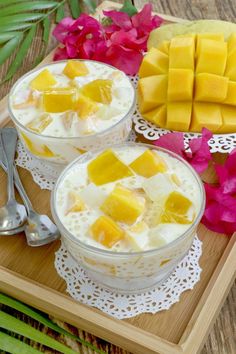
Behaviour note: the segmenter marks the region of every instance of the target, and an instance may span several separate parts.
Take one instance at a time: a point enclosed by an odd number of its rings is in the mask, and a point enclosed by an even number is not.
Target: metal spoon
[[[5,206],[0,208],[0,231],[12,230],[18,228],[24,224],[27,216],[25,206],[16,202],[15,197],[13,171],[14,158],[17,139],[17,134],[15,129],[11,128],[5,128],[1,130],[2,145],[5,152],[7,173],[8,179],[8,200]]]

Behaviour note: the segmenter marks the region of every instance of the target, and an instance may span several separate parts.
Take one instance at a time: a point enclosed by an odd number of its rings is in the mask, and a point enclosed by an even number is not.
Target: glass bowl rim
[[[149,144],[143,143],[127,142],[127,143],[111,145],[98,149],[86,152],[74,160],[63,170],[58,178],[51,194],[51,210],[54,220],[60,231],[62,230],[62,233],[73,242],[77,244],[81,248],[104,256],[123,257],[133,257],[157,254],[162,251],[168,249],[177,244],[182,240],[199,224],[205,209],[205,204],[206,200],[204,187],[202,182],[199,176],[189,163],[181,157],[175,153],[167,149]],[[181,235],[174,240],[161,247],[143,251],[127,252],[123,252],[106,250],[93,246],[87,244],[81,241],[76,237],[68,230],[66,228],[60,220],[56,210],[56,198],[58,186],[59,186],[65,177],[68,171],[74,167],[81,160],[94,153],[98,153],[110,148],[120,148],[126,146],[134,147],[139,146],[149,148],[167,153],[171,156],[178,159],[180,161],[188,168],[194,177],[198,185],[201,196],[201,202],[198,213],[196,218],[189,228]]]
[[[93,60],[85,59],[69,59],[65,60],[61,60],[53,62],[48,63],[29,71],[22,76],[15,82],[10,91],[8,97],[8,111],[11,118],[17,127],[25,132],[29,133],[41,138],[50,139],[57,141],[60,140],[72,140],[76,139],[85,140],[89,138],[94,138],[102,136],[108,133],[116,127],[121,123],[128,119],[130,115],[134,112],[136,105],[136,91],[133,84],[127,75],[122,71],[118,69],[111,65],[101,62]],[[74,61],[81,61],[85,62],[87,61],[95,63],[102,65],[107,66],[122,73],[129,80],[130,86],[133,91],[133,100],[129,109],[127,113],[117,122],[104,130],[98,132],[94,134],[90,134],[85,136],[61,137],[58,137],[37,133],[29,129],[20,122],[15,116],[11,107],[11,98],[17,86],[28,76],[44,68],[58,64],[68,62],[69,60]]]

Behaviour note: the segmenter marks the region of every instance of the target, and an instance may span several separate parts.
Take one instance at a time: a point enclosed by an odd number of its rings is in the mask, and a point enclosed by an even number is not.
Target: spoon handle
[[[32,203],[31,202],[24,188],[18,173],[16,166],[14,164],[14,178],[15,186],[16,186],[19,193],[22,199],[27,211],[28,216],[32,210],[33,211]]]
[[[13,128],[3,128],[1,131],[2,141],[5,154],[6,158],[6,164],[8,175],[8,201],[15,199],[14,183],[13,172],[13,167],[15,154],[17,139],[18,138],[16,130]]]

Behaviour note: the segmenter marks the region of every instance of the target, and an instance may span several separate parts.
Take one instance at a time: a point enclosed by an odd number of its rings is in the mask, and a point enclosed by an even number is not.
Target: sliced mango
[[[20,134],[24,141],[29,151],[34,155],[39,157],[50,158],[57,156],[49,149],[47,145],[43,145],[39,147],[36,147],[34,143],[31,140],[25,133],[21,132]]]
[[[228,45],[228,55],[229,57],[231,53],[235,50],[236,46],[236,33],[232,33],[228,39],[227,43]]]
[[[90,231],[94,240],[106,247],[110,248],[123,239],[124,239],[125,234],[121,227],[118,226],[110,217],[106,216],[101,216],[90,226]]]
[[[201,33],[197,34],[196,52],[196,56],[198,57],[199,53],[200,43],[202,39],[207,39],[222,42],[224,42],[224,34],[222,33],[211,33],[205,32],[207,33]]]
[[[162,105],[157,108],[151,111],[144,113],[143,112],[143,117],[147,120],[159,126],[164,128],[166,124],[166,105]]]
[[[229,79],[226,77],[213,74],[205,73],[201,73],[196,75],[195,92],[195,100],[197,101],[216,102],[221,102],[226,98],[228,87],[228,83]]]
[[[192,70],[188,69],[169,69],[168,83],[168,87],[167,94],[168,101],[183,101],[192,100],[193,92],[194,77],[194,73]]]
[[[110,104],[112,100],[112,80],[106,79],[97,79],[83,86],[80,91],[82,95],[86,96],[87,97],[96,102],[106,104]]]
[[[63,71],[63,73],[71,79],[73,79],[78,76],[84,76],[88,74],[89,72],[89,71],[85,63],[81,61],[72,60],[68,60],[68,61]]]
[[[170,223],[174,222],[182,224],[188,224],[192,222],[192,220],[189,220],[188,216],[188,212],[191,206],[192,206],[192,202],[185,196],[179,192],[177,191],[172,191],[174,192],[170,193],[165,202],[164,209],[164,213],[162,214],[160,222],[163,223]]]
[[[48,69],[44,69],[31,81],[29,85],[31,89],[37,90],[40,91],[45,91],[51,89],[57,82],[53,75],[51,73]]]
[[[232,105],[236,105],[236,82],[233,81],[229,81],[228,84],[228,88],[226,97],[224,101],[222,102],[225,104]]]
[[[27,124],[26,125],[27,128],[37,133],[42,133],[50,124],[53,120],[51,116],[45,112],[38,117],[34,119]]]
[[[193,114],[190,129],[190,131],[197,132],[201,132],[202,128],[205,127],[214,132],[218,131],[219,129],[222,125],[222,118],[221,114],[220,105],[219,104],[201,103],[194,103],[193,106]]]
[[[80,212],[86,209],[85,205],[83,201],[78,193],[74,191],[70,191],[68,195],[68,207],[66,211],[66,215],[73,212]]]
[[[101,185],[107,183],[113,182],[120,179],[132,176],[133,174],[132,170],[120,160],[112,150],[108,149],[103,152],[94,159],[89,163],[87,168],[88,170],[88,174],[90,181],[97,185]]]
[[[144,211],[145,207],[145,199],[140,197],[136,195],[134,191],[128,189],[122,186],[116,185],[114,189],[108,196],[100,208],[106,215],[110,216],[113,220],[129,224],[133,224],[137,219]]]
[[[99,109],[99,107],[97,103],[93,101],[89,98],[85,96],[82,95],[81,94],[76,102],[75,109],[77,111],[79,119],[85,119],[97,112]]]
[[[227,63],[225,72],[225,76],[229,77],[230,80],[236,81],[236,64],[235,66],[236,60],[236,47],[227,58]]]
[[[164,41],[160,43],[157,47],[157,49],[165,54],[169,55],[167,54],[169,54],[170,41]]]
[[[195,47],[195,43],[194,38],[188,37],[176,37],[171,40],[169,51],[169,68],[182,69],[189,69],[194,70],[194,63]]]
[[[143,113],[150,111],[156,108],[157,108],[157,106],[166,102],[167,92],[167,76],[165,75],[153,75],[155,76],[146,77],[139,80],[138,85],[138,100],[140,112]]]
[[[58,113],[73,110],[75,106],[76,95],[76,91],[73,89],[63,88],[60,88],[56,89],[52,89],[54,90],[44,92],[42,97],[43,99],[43,106],[45,111],[51,113]]]
[[[168,102],[167,107],[167,113],[166,128],[171,130],[182,131],[188,131],[190,126],[192,110],[192,102]]]
[[[201,39],[199,46],[199,51],[197,59],[196,69],[196,73],[210,73],[218,75],[223,75],[225,70],[227,57],[227,43],[208,39]]]
[[[142,78],[148,76],[160,74],[166,74],[168,69],[168,64],[169,60],[168,56],[157,49],[156,48],[152,48],[145,56],[142,62],[139,70],[139,74],[140,78]]]
[[[217,133],[223,133],[221,134],[230,133],[235,133],[236,131],[236,111],[234,106],[224,105],[222,105],[221,108],[222,122],[222,126],[218,129]]]
[[[162,173],[166,171],[167,171],[167,166],[163,159],[156,152],[152,152],[152,151],[148,149],[143,153],[129,165],[132,170],[139,175],[143,176],[147,178],[148,178],[158,173]]]

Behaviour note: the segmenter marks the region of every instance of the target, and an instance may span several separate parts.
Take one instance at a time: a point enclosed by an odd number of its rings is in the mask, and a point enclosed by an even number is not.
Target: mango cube
[[[224,42],[224,34],[222,33],[200,33],[198,34],[197,34],[196,51],[196,55],[198,58],[199,52],[200,44],[203,39],[207,39],[222,42]]]
[[[227,63],[225,72],[225,76],[229,77],[230,80],[236,81],[236,64],[235,66],[236,60],[236,47],[227,58]]]
[[[68,61],[63,71],[63,73],[71,79],[73,79],[77,76],[84,76],[88,74],[89,72],[88,68],[87,67],[84,62],[80,61],[72,60],[68,60]]]
[[[225,70],[227,57],[227,43],[208,39],[201,39],[199,46],[199,51],[197,59],[196,73],[210,73],[218,75],[223,75]]]
[[[167,40],[163,41],[157,46],[157,49],[165,54],[169,55],[167,54],[169,54],[170,41],[165,41]]]
[[[44,91],[48,90],[54,86],[57,82],[53,75],[51,73],[48,69],[44,69],[31,81],[29,85],[31,89],[37,90],[40,91]]]
[[[168,69],[168,64],[169,60],[167,55],[155,48],[151,48],[145,56],[142,62],[139,70],[139,74],[140,78],[141,78],[153,75],[162,74],[166,74]]]
[[[205,73],[201,73],[196,75],[195,90],[195,100],[198,101],[215,102],[219,102],[223,101],[226,97],[228,88],[228,78],[226,77],[213,74]]]
[[[112,219],[107,216],[101,216],[91,225],[90,229],[93,239],[104,246],[108,248],[110,248],[118,242],[122,240],[123,239],[125,234],[121,227],[118,226]]]
[[[227,41],[228,47],[228,56],[230,56],[230,55],[236,48],[236,33],[232,33],[228,39]]]
[[[155,152],[152,151],[148,149],[143,153],[129,165],[132,170],[139,175],[143,176],[147,178],[148,178],[158,173],[162,173],[166,171],[167,171],[167,166],[163,159]]]
[[[165,202],[164,208],[164,212],[161,217],[161,223],[170,223],[174,222],[182,224],[188,224],[192,222],[192,220],[189,220],[188,215],[189,210],[192,205],[192,203],[188,198],[177,191],[172,191],[174,192],[170,193]]]
[[[126,165],[120,160],[111,149],[107,149],[90,162],[87,167],[88,171],[88,175],[91,182],[92,182],[96,185],[101,185],[107,183],[113,182],[120,179],[132,176],[133,174],[130,168]]]
[[[236,109],[234,106],[222,105],[221,108],[222,122],[222,126],[218,129],[217,133],[223,133],[221,134],[230,133],[235,133],[236,131]]]
[[[138,100],[140,112],[143,113],[150,111],[156,108],[157,106],[166,102],[167,92],[167,76],[165,75],[153,75],[155,76],[146,77],[139,80],[138,85]]]
[[[194,74],[192,70],[188,69],[169,69],[168,84],[168,88],[167,93],[168,101],[183,101],[192,100],[193,90],[194,78]]]
[[[232,81],[229,81],[228,84],[228,88],[226,97],[224,101],[222,102],[229,105],[236,105],[236,82]]]
[[[80,92],[85,96],[96,102],[106,104],[110,104],[112,100],[112,80],[106,79],[96,79],[87,84],[82,87]]]
[[[98,104],[87,97],[82,95],[81,94],[76,102],[75,109],[77,112],[80,119],[85,119],[97,112],[99,109],[99,108]]]
[[[169,68],[184,69],[189,69],[194,70],[194,61],[195,47],[195,43],[194,38],[188,37],[176,37],[171,40],[169,51]]]
[[[153,110],[145,113],[143,113],[143,117],[147,120],[161,127],[165,127],[166,121],[166,105],[162,105]]]
[[[117,185],[114,189],[108,196],[100,208],[105,214],[109,216],[114,220],[119,222],[123,222],[129,224],[133,224],[137,219],[144,211],[145,207],[145,199],[136,195],[133,191],[126,188],[122,186]]]
[[[166,128],[171,130],[182,131],[188,131],[190,126],[192,110],[192,102],[168,102],[167,107],[167,113]]]
[[[216,104],[204,103],[194,103],[193,106],[193,112],[191,124],[190,129],[190,131],[197,132],[201,132],[202,128],[204,127],[210,130],[215,132],[216,131],[222,126],[222,118],[221,114],[220,105]]]
[[[66,215],[73,212],[80,212],[86,209],[85,205],[83,201],[80,196],[76,192],[72,191],[70,191],[68,195],[68,207],[66,211]]]
[[[40,134],[41,133],[47,128],[52,121],[53,120],[51,116],[49,114],[45,113],[37,117],[31,121],[27,124],[26,125],[27,128],[35,132]]]
[[[57,113],[64,112],[69,110],[73,110],[75,106],[76,93],[75,90],[66,88],[59,88],[57,89],[52,89],[54,90],[44,92],[42,97],[43,99],[43,106],[45,111],[51,113]]]
[[[46,158],[51,158],[56,156],[50,149],[47,145],[44,145],[36,146],[32,141],[25,133],[21,132],[21,136],[26,145],[26,146],[31,153],[36,156]]]

